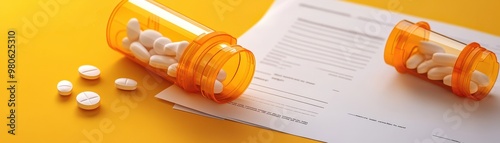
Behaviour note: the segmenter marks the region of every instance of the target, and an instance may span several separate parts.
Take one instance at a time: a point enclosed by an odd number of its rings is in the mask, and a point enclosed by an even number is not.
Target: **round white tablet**
[[[100,97],[97,93],[90,91],[85,91],[80,93],[79,93],[76,98],[76,99],[78,103],[78,107],[82,108],[80,109],[91,110],[95,109],[100,106]]]
[[[78,70],[81,77],[87,79],[95,79],[99,78],[100,74],[100,70],[96,67],[91,65],[83,65],[81,66],[80,66]]]
[[[137,87],[137,82],[135,80],[127,78],[119,78],[115,80],[115,84],[116,88],[123,90],[135,90]]]
[[[224,81],[226,79],[227,75],[227,73],[222,69],[221,69],[218,74],[217,76],[217,80],[220,81]]]
[[[59,94],[64,96],[69,95],[73,92],[72,91],[73,86],[71,82],[67,80],[61,80],[57,85],[57,87]]]
[[[223,85],[220,81],[216,80],[215,79],[214,88],[214,94],[220,94],[223,90]]]

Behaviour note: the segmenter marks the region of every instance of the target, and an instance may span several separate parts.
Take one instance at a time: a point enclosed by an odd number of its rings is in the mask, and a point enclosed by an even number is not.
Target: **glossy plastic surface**
[[[230,35],[223,32],[218,32],[194,21],[154,1],[148,0],[123,0],[114,10],[109,19],[106,35],[109,47],[123,54],[128,58],[149,70],[170,81],[190,92],[200,92],[205,97],[218,103],[225,103],[233,100],[240,96],[246,89],[250,83],[255,69],[255,60],[252,52],[238,45],[236,39]],[[166,69],[160,69],[152,67],[147,63],[142,62],[136,58],[130,51],[123,48],[122,39],[127,36],[126,28],[128,21],[132,18],[136,18],[140,24],[141,30],[151,29],[159,32],[173,41],[187,41],[190,43],[179,61],[179,66],[176,78],[167,75]],[[219,94],[214,94],[213,85],[221,68],[228,74],[226,80],[222,81],[224,88],[223,92]]]
[[[422,79],[448,89],[458,96],[470,98],[476,100],[480,100],[487,96],[494,85],[498,75],[498,64],[496,56],[494,53],[474,42],[469,44],[464,43],[430,30],[430,26],[425,22],[414,23],[404,20],[396,24],[387,41],[384,53],[384,59],[387,64],[395,67],[398,72],[403,73],[408,73],[416,76]],[[418,49],[421,41],[429,41],[437,44],[444,49],[444,53],[452,54],[458,57],[453,68],[451,83],[451,86],[444,85],[443,80],[429,80],[426,73],[420,74],[414,69],[407,69],[406,62],[409,57],[419,52]],[[471,93],[470,91],[472,73],[476,71],[483,73],[488,77],[489,81],[488,85],[480,87],[476,92]]]

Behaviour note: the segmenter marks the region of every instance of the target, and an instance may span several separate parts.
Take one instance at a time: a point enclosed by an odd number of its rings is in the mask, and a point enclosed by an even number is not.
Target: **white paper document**
[[[382,60],[386,39],[396,23],[404,18],[414,22],[427,21],[433,30],[467,43],[473,41],[479,42],[485,47],[500,54],[500,38],[490,35],[429,20],[339,1],[318,0],[314,1],[292,0],[273,5],[267,14],[252,28],[239,39],[239,44],[251,50],[255,55],[258,63],[252,83],[242,96],[234,101],[226,104],[217,104],[197,94],[185,92],[177,86],[172,86],[161,92],[156,97],[215,116],[248,123],[320,141],[339,143],[365,142],[463,143],[486,142],[496,142],[500,140],[500,94],[499,85],[493,89],[489,96],[480,102],[476,102],[456,96],[447,90],[408,74],[401,74]]]

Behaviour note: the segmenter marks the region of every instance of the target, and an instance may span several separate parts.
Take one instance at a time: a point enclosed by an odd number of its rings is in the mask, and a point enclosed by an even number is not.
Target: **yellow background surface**
[[[0,28],[2,37],[7,36],[8,29],[15,29],[17,33],[17,59],[16,75],[18,80],[16,102],[16,136],[8,134],[7,116],[9,116],[7,82],[7,47],[0,51],[1,87],[5,87],[0,90],[0,142],[145,142],[264,142],[258,139],[268,139],[272,142],[315,142],[303,138],[228,121],[208,118],[171,109],[173,104],[154,98],[155,94],[172,84],[146,71],[109,48],[106,42],[105,31],[108,18],[113,9],[120,0],[93,1],[61,0],[30,0],[26,1],[3,1],[0,5]],[[459,2],[451,0],[436,1],[428,0],[388,0],[372,1],[350,0],[356,2],[386,9],[395,4],[402,5],[397,11],[421,16],[479,30],[500,36],[500,22],[498,8],[500,4],[494,1],[469,1]],[[264,13],[273,1],[265,0],[159,0],[165,5],[212,28],[239,36],[254,24]],[[86,90],[95,91],[101,95],[101,107],[91,112],[78,109],[75,98],[78,93]],[[81,64],[93,64],[101,69],[101,78],[93,82],[79,78],[77,70]],[[120,91],[114,88],[114,80],[120,77],[131,77],[139,82],[138,90],[131,92]],[[74,84],[73,94],[67,97],[58,96],[55,84],[64,79],[69,80]],[[218,14],[214,7],[214,3],[225,6],[227,11]],[[47,10],[44,4],[53,4]]]

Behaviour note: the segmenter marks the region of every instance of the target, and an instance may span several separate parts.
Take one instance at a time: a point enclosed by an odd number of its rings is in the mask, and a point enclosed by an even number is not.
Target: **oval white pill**
[[[152,55],[149,61],[149,65],[156,68],[164,69],[168,69],[169,66],[175,63],[177,63],[177,61],[172,57],[160,55]]]
[[[178,63],[173,63],[175,64],[172,64],[168,67],[167,74],[172,77],[176,77],[177,75]]]
[[[476,85],[476,83],[471,81],[470,84],[469,89],[469,93],[472,94],[476,93],[478,90],[479,88],[477,83]]]
[[[115,80],[115,87],[122,90],[135,90],[137,87],[137,82],[135,80],[127,78],[119,78]]]
[[[437,64],[445,66],[449,66],[454,67],[455,63],[458,58],[458,56],[452,54],[446,53],[434,53],[432,57],[432,61]]]
[[[87,79],[95,79],[99,78],[100,74],[100,70],[96,67],[91,65],[83,65],[79,67],[78,70],[81,77]]]
[[[422,41],[421,40],[420,45],[418,48],[419,52],[425,55],[433,55],[435,53],[444,53],[445,51],[441,46],[436,43],[429,41]]]
[[[163,55],[175,56],[176,52],[176,46],[174,47],[170,46],[166,46],[172,44],[172,41],[169,39],[165,37],[161,37],[157,39],[156,39],[154,43],[153,48],[158,54]]]
[[[214,94],[220,94],[223,90],[223,85],[220,81],[216,80],[215,79],[214,88]]]
[[[139,21],[135,18],[132,18],[128,21],[127,26],[127,30],[126,28],[127,36],[129,41],[137,41],[139,38],[140,33],[141,33]]]
[[[130,51],[130,45],[131,43],[127,37],[126,37],[122,39],[122,48],[128,51]]]
[[[145,47],[149,49],[153,48],[154,42],[157,39],[163,36],[162,35],[162,34],[154,30],[149,29],[140,33],[139,40],[141,44]]]
[[[151,56],[149,52],[141,43],[137,42],[133,42],[130,47],[130,49],[134,56],[141,61],[147,63],[149,60]]]
[[[178,43],[176,50],[177,48],[177,51],[175,59],[179,61],[181,58],[185,50],[189,44],[189,42],[185,41],[176,42]]]
[[[453,70],[453,68],[451,67],[433,67],[435,68],[431,68],[428,72],[427,75],[428,79],[433,80],[443,80],[445,76],[450,75],[448,74],[452,74]]]
[[[85,91],[80,93],[79,93],[76,98],[78,105],[81,109],[90,110],[95,109],[100,106],[100,97],[97,93],[90,91]]]
[[[488,86],[490,81],[489,82],[489,77],[483,73],[477,70],[475,70],[472,74],[471,80],[477,83],[479,87],[480,86],[483,87]]]
[[[161,48],[160,52],[165,55],[175,56],[176,54],[179,43],[180,42],[172,42],[174,43],[170,43],[166,44],[163,48]]]
[[[412,54],[414,55],[410,56],[406,62],[406,67],[409,69],[413,69],[417,68],[417,66],[425,60],[425,56],[422,54],[418,53],[416,54]]]
[[[419,74],[423,74],[428,72],[428,70],[436,66],[439,66],[436,64],[431,60],[426,60],[428,61],[425,61],[421,63],[417,66],[417,71]]]
[[[58,81],[57,88],[60,95],[69,95],[73,92],[72,91],[73,86],[71,82],[67,80],[61,80],[59,83]]]
[[[452,81],[451,83],[452,79],[452,74],[448,75],[446,75],[443,79],[443,83],[448,86],[452,86]]]
[[[226,79],[227,75],[227,73],[222,69],[221,69],[218,74],[217,76],[217,80],[222,81],[224,81]]]

